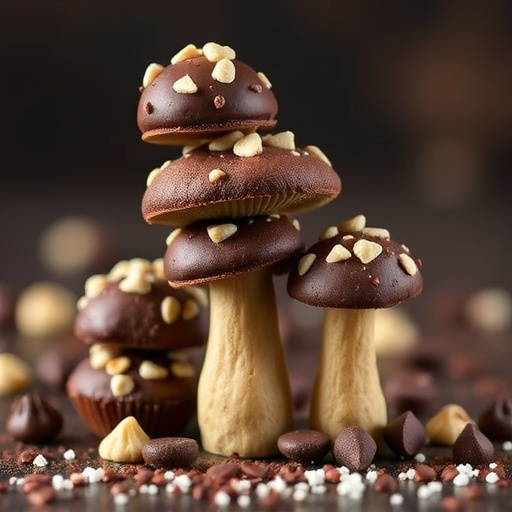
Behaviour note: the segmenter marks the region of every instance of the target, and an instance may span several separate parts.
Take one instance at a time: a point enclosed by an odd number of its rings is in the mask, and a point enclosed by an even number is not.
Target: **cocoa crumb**
[[[214,105],[216,109],[220,109],[224,107],[225,103],[225,99],[224,96],[220,95],[216,95],[214,99]]]
[[[262,86],[258,84],[251,84],[249,87],[249,89],[257,93],[261,93],[262,91]]]

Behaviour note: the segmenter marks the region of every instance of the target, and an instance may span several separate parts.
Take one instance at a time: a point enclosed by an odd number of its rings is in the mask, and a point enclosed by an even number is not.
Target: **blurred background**
[[[0,223],[2,238],[0,254],[0,280],[19,290],[38,279],[57,280],[81,293],[84,279],[92,272],[106,272],[116,260],[138,256],[152,259],[163,255],[168,229],[146,226],[139,211],[148,171],[180,153],[180,149],[143,144],[135,121],[141,79],[149,62],[168,63],[172,55],[190,42],[200,46],[211,40],[234,47],[238,57],[269,76],[280,105],[277,129],[294,131],[298,145],[316,144],[328,155],[343,181],[343,192],[332,204],[300,218],[308,246],[325,227],[359,213],[366,213],[369,225],[389,228],[394,238],[407,244],[424,262],[425,295],[455,288],[465,293],[486,286],[512,287],[510,266],[512,217],[510,168],[512,161],[512,3],[507,0],[336,0],[287,0],[264,3],[217,2],[119,1],[22,0],[3,4],[0,19]],[[75,216],[93,223],[79,231],[72,223],[70,239],[77,251],[92,251],[88,244],[78,245],[88,235],[103,242],[87,263],[70,270],[51,262],[59,243],[48,241],[50,227]],[[45,244],[53,246],[53,256],[45,253]]]

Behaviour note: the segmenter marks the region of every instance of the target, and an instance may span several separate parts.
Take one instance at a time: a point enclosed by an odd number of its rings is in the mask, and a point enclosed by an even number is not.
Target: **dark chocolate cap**
[[[290,221],[287,217],[277,215],[250,218],[219,220],[212,222],[199,222],[174,231],[170,236],[167,250],[164,257],[164,271],[172,286],[184,286],[228,278],[273,265],[301,252],[304,247],[298,223]]]
[[[144,141],[157,144],[179,145],[194,139],[208,138],[232,130],[250,130],[272,128],[277,121],[278,104],[267,79],[248,65],[236,59],[232,50],[223,58],[201,55],[204,50],[197,50],[197,56],[176,62],[165,67],[155,66],[150,77],[146,72],[145,83],[142,89],[137,112],[137,121]]]
[[[252,138],[255,145],[261,144],[261,151],[251,156],[239,156],[236,144],[229,149],[217,151],[208,149],[213,143],[198,148],[171,162],[167,162],[151,179],[142,199],[142,214],[147,223],[181,226],[204,219],[247,217],[277,213],[292,215],[319,207],[333,200],[341,190],[341,180],[322,153],[312,147],[308,147],[304,150],[270,146],[254,132],[245,138]]]
[[[288,282],[288,292],[294,298],[305,303],[326,308],[371,309],[390,307],[410,298],[417,296],[422,290],[421,262],[412,258],[407,247],[390,239],[388,230],[377,228],[365,228],[364,216],[359,216],[345,223],[327,229],[321,236],[321,240],[311,247],[292,270]]]
[[[207,295],[200,289],[177,290],[170,287],[163,274],[162,259],[154,263],[141,259],[134,259],[118,263],[108,275],[92,276],[86,283],[86,297],[79,302],[79,311],[75,320],[75,335],[82,341],[89,344],[98,342],[119,344],[128,348],[159,349],[170,350],[202,345],[206,339],[207,307]]]

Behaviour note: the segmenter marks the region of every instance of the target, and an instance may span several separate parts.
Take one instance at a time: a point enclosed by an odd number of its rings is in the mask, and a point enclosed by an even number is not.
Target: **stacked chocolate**
[[[176,435],[182,431],[196,411],[197,371],[189,358],[189,349],[202,345],[206,337],[207,315],[207,295],[201,288],[174,289],[169,286],[163,274],[163,263],[161,259],[154,262],[138,258],[117,263],[108,274],[91,276],[85,283],[85,295],[80,301],[75,323],[75,335],[83,342],[90,345],[89,357],[83,360],[73,371],[67,383],[67,394],[83,420],[93,433],[104,437],[125,417],[134,416],[147,434],[153,437]]]
[[[261,135],[260,131],[276,125],[277,103],[267,77],[237,59],[233,48],[208,42],[201,50],[190,44],[171,59],[170,66],[151,64],[144,77],[138,111],[138,124],[145,142],[172,145],[184,145],[182,157],[165,163],[150,174],[142,203],[143,216],[148,223],[176,227],[167,240],[168,245],[164,260],[164,272],[172,286],[177,287],[209,283],[211,308],[209,340],[198,388],[198,419],[203,447],[210,452],[227,455],[235,452],[244,457],[264,457],[277,453],[277,437],[293,428],[291,393],[279,333],[272,274],[287,269],[287,264],[302,252],[304,247],[297,221],[287,216],[317,208],[333,199],[340,193],[341,183],[324,154],[315,145],[297,149],[292,131]]]

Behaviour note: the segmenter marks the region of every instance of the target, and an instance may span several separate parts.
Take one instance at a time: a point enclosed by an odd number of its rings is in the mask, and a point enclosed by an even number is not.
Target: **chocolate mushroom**
[[[422,290],[422,278],[419,270],[420,262],[412,258],[407,247],[390,239],[389,233],[386,229],[365,227],[365,216],[359,215],[337,226],[327,228],[317,243],[313,245],[299,261],[290,274],[288,282],[288,293],[294,298],[304,303],[325,308],[320,360],[312,397],[310,416],[311,428],[325,432],[334,440],[339,432],[345,427],[357,425],[365,429],[375,438],[380,440],[380,434],[387,421],[386,404],[380,383],[373,340],[376,309],[390,307],[419,294]]]
[[[137,120],[144,141],[149,143],[171,145],[185,144],[195,139],[207,139],[232,130],[253,131],[257,129],[269,129],[275,125],[278,105],[267,77],[236,58],[235,51],[229,47],[210,42],[199,48],[190,43],[171,59],[171,64],[165,67],[157,63],[150,64],[145,73],[138,107]]]
[[[210,452],[228,456],[235,452],[244,457],[265,457],[277,453],[277,437],[293,428],[293,413],[290,389],[279,331],[271,268],[276,264],[304,250],[297,223],[284,216],[274,215],[259,217],[198,222],[172,232],[168,240],[168,247],[164,257],[164,269],[171,285],[175,287],[208,282],[210,286],[210,329],[206,352],[198,387],[198,419],[203,447]]]

